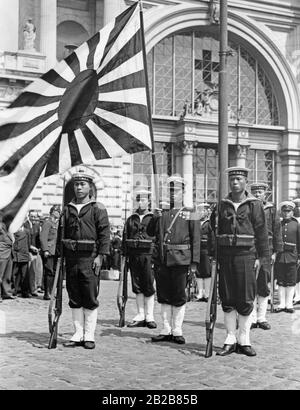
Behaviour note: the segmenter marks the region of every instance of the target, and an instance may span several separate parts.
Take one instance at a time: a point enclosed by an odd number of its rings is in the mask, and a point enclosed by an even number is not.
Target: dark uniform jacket
[[[42,227],[40,234],[40,240],[41,248],[43,252],[48,251],[52,256],[55,255],[56,244],[57,236],[58,224],[58,220],[57,222],[53,221],[50,217],[50,219],[45,221]]]
[[[221,200],[218,222],[218,243],[220,240],[220,235],[226,235],[233,239],[233,245],[238,235],[240,238],[240,244],[248,242],[248,246],[222,246],[220,252],[229,253],[237,252],[240,253],[245,251],[257,253],[258,257],[264,257],[269,258],[269,253],[268,234],[265,214],[262,202],[246,191],[245,192],[245,198],[239,205],[237,212],[231,198],[231,193],[225,198]],[[250,245],[252,241],[253,245],[251,247]]]
[[[123,234],[122,245],[122,251],[124,255],[141,254],[152,254],[154,246],[154,236],[150,236],[147,232],[147,227],[149,223],[153,217],[153,213],[149,212],[142,216],[142,220],[139,214],[136,212],[130,216],[125,223]],[[128,239],[134,240],[136,241],[128,241]]]
[[[282,231],[283,247],[283,251],[277,254],[276,262],[283,263],[297,263],[298,258],[300,254],[300,225],[296,218],[292,217],[291,219],[287,220],[281,220]]]
[[[95,241],[95,250],[96,254],[109,255],[110,251],[110,229],[107,211],[103,204],[97,203],[92,197],[90,201],[84,206],[83,206],[78,214],[76,207],[72,201],[64,208],[65,221],[64,234],[64,238],[77,241],[84,240]],[[61,223],[59,224],[58,233],[58,238],[60,238]],[[57,246],[56,252],[59,254],[59,246]],[[57,245],[59,245],[59,241],[57,241]]]
[[[0,223],[0,259],[9,259],[12,254],[13,238],[7,231],[6,228],[3,223]]]
[[[35,247],[39,249],[40,247],[40,225],[41,224],[37,223],[32,224],[28,219],[24,224],[24,228],[27,229],[30,233],[30,244]],[[36,252],[31,252],[34,253]]]
[[[215,246],[215,235],[212,229],[209,218],[208,220],[202,221],[204,222],[200,221],[201,237],[201,246],[200,250],[201,254],[205,254],[210,256],[214,256]]]
[[[29,262],[30,258],[29,255],[31,239],[30,232],[26,229],[22,230],[17,231],[14,235],[15,239],[13,247],[13,261],[16,262]]]
[[[163,212],[161,217],[153,217],[148,226],[148,235],[156,235],[157,245],[159,247],[159,241],[164,239],[164,250],[163,261],[160,260],[158,251],[155,263],[165,263],[167,266],[182,265],[182,266],[200,262],[200,226],[199,219],[195,219],[195,213],[191,213],[188,208],[182,208],[174,224],[169,232],[167,231],[173,219],[179,210],[180,209],[173,209]],[[160,225],[161,232],[158,230]],[[180,245],[185,245],[180,248]]]
[[[270,250],[275,253],[283,251],[282,231],[280,218],[275,209],[274,204],[268,202],[263,203],[266,217],[267,228],[268,230],[269,242]]]

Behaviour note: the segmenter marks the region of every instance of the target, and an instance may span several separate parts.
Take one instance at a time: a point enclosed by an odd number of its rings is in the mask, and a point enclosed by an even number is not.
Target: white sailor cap
[[[135,196],[138,201],[142,196],[144,198],[146,198],[144,197],[149,198],[151,194],[151,191],[146,189],[139,189],[135,191]]]
[[[75,181],[82,181],[93,182],[93,177],[87,170],[83,168],[79,168],[72,176],[72,180]]]
[[[292,210],[294,209],[296,205],[295,206],[294,202],[290,201],[284,201],[279,204],[279,208],[282,210]]]
[[[241,175],[245,177],[247,177],[249,172],[250,172],[250,169],[244,167],[240,167],[234,166],[236,167],[229,167],[224,171],[228,173],[228,177],[239,175]]]
[[[250,186],[251,191],[260,190],[264,190],[265,192],[268,188],[268,184],[267,183],[259,182],[255,182],[257,183],[252,183]]]
[[[181,185],[184,186],[185,186],[185,179],[179,175],[174,175],[170,176],[167,180],[167,184],[169,185],[173,183],[175,185],[183,184]]]

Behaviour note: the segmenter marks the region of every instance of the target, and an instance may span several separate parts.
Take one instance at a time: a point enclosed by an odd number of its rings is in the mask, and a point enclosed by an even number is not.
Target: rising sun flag
[[[10,232],[14,232],[22,225],[32,193],[40,179],[58,173],[63,173],[71,167],[88,162],[151,149],[152,145],[149,124],[142,43],[143,41],[138,3],[135,3],[78,48],[64,60],[27,87],[7,109],[0,112],[0,213]]]

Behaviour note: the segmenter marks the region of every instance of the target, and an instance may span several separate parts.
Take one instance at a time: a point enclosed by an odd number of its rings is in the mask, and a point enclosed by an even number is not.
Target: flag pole
[[[145,77],[146,95],[148,115],[149,127],[152,148],[151,149],[152,164],[153,174],[154,178],[153,178],[155,197],[155,204],[156,208],[159,208],[159,188],[157,166],[155,152],[154,137],[152,119],[151,104],[149,88],[148,72],[147,67],[147,62],[145,41],[144,30],[143,7],[142,0],[138,0],[140,9],[140,18],[141,32],[142,48],[144,68]]]
[[[228,188],[228,181],[225,170],[228,166],[228,95],[227,72],[228,42],[227,13],[228,13],[227,0],[220,0],[220,46],[219,53],[220,59],[219,82],[219,125],[218,123],[219,135],[218,147],[219,153],[219,196],[218,194],[219,201],[226,196]]]

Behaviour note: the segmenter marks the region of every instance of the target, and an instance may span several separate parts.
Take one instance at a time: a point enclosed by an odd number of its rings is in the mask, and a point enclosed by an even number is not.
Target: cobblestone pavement
[[[159,329],[151,330],[147,328],[119,328],[116,298],[118,281],[102,280],[100,288],[100,305],[96,335],[96,347],[93,351],[82,348],[66,349],[61,345],[72,335],[71,312],[67,304],[67,296],[64,289],[64,303],[63,312],[59,324],[59,336],[57,349],[47,349],[49,335],[47,317],[49,303],[39,298],[7,300],[0,304],[0,368],[0,390],[131,390],[241,390],[300,389],[300,304],[293,315],[286,313],[268,314],[272,329],[268,331],[257,329],[251,330],[251,342],[257,353],[257,357],[248,357],[234,353],[226,357],[218,357],[215,353],[223,344],[225,334],[222,311],[218,306],[218,317],[214,335],[214,355],[210,358],[204,358],[205,342],[205,303],[191,302],[187,304],[185,320],[183,327],[186,345],[177,345],[173,343],[151,343],[150,336],[159,333]],[[130,320],[135,314],[135,296],[130,292],[126,308],[126,319]],[[155,314],[157,322],[161,324],[159,303],[155,303]]]

